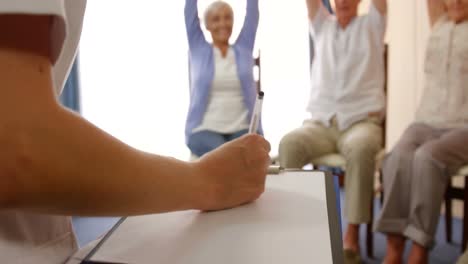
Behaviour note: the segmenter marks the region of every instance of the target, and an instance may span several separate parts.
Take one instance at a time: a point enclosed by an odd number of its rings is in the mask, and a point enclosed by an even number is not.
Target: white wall
[[[133,1],[113,0],[88,1],[81,44],[81,70],[83,115],[95,124],[128,144],[143,150],[181,157],[189,155],[184,146],[184,123],[188,100],[187,59],[186,55],[187,45],[184,39],[183,5],[182,1]]]
[[[92,122],[106,131],[132,146],[147,151],[187,159],[189,154],[184,142],[184,128],[189,99],[187,55],[188,48],[186,39],[183,14],[184,1],[112,0],[88,1],[81,46],[81,67],[83,115]],[[280,137],[292,129],[301,125],[309,92],[309,63],[308,34],[305,1],[261,0],[261,18],[256,47],[261,50],[262,68],[262,87],[265,92],[264,111],[263,119],[266,136],[272,144],[272,154],[276,153]],[[235,12],[235,35],[242,25],[245,12],[245,1],[230,0]],[[201,15],[204,8],[211,0],[199,0]]]
[[[429,33],[429,27],[426,6],[426,1],[389,0],[389,6],[388,29],[387,36],[389,44],[389,66],[388,95],[387,148],[390,149],[397,141],[408,124],[413,121],[415,112],[424,86],[423,79],[423,63],[426,44]]]
[[[306,116],[305,111],[309,96],[310,86],[310,64],[308,22],[305,1],[276,1],[268,0],[262,2],[262,14],[258,46],[261,50],[262,68],[262,88],[265,92],[264,110],[263,119],[265,134],[272,144],[272,153],[276,155],[279,142],[282,136],[293,129],[300,126]]]

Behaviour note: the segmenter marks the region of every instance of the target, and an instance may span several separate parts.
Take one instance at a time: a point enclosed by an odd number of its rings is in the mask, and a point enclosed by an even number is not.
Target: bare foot
[[[383,263],[388,264],[402,264],[403,252],[404,254],[405,239],[403,236],[399,235],[392,234],[388,234],[387,237],[387,246],[386,255]]]
[[[428,262],[428,252],[427,248],[424,247],[414,242],[413,242],[408,261],[409,264],[427,264]]]
[[[361,226],[354,224],[348,224],[344,238],[344,246],[343,244],[344,249],[349,249],[359,254],[360,254],[359,239],[359,227]]]

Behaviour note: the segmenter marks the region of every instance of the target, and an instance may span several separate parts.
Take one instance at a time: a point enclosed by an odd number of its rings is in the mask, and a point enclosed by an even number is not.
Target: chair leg
[[[339,180],[339,185],[342,189],[344,187],[344,183],[345,179],[344,181],[345,176],[345,172],[340,173],[338,174]]]
[[[447,243],[452,243],[452,201],[449,197],[445,197],[445,217],[446,235],[446,239]]]
[[[372,229],[373,225],[374,209],[374,202],[372,198],[370,206],[370,222],[367,224],[366,229],[366,244],[367,256],[372,259],[374,258],[373,237],[373,233]]]
[[[467,218],[468,210],[468,176],[465,176],[464,196],[464,200],[463,202],[464,206],[463,217],[463,228],[462,245],[461,252],[464,252],[466,248],[467,244],[468,234],[468,216]]]
[[[383,179],[383,170],[381,169],[379,169],[379,177],[381,185],[380,196],[380,205],[382,208],[384,201],[384,196]]]

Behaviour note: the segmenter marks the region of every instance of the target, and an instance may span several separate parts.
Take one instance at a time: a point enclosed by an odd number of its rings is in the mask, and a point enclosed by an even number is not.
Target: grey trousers
[[[378,120],[374,118],[370,118],[367,120],[357,122],[345,130],[339,130],[335,119],[332,120],[332,124],[329,128],[318,122],[308,120],[304,121],[303,126],[289,133],[282,138],[279,148],[279,159],[281,167],[290,168],[300,168],[309,163],[314,159],[326,154],[335,153],[341,153],[345,158],[347,162],[346,167],[345,188],[346,192],[345,203],[345,214],[349,223],[356,224],[367,223],[370,219],[370,203],[373,197],[373,193],[375,166],[375,159],[378,152],[382,147],[382,128],[379,124]]]
[[[434,245],[434,237],[440,214],[440,208],[449,179],[459,168],[468,163],[468,127],[452,129],[439,129],[420,123],[415,123],[408,128],[392,151],[385,159],[383,165],[383,177],[384,203],[378,221],[376,221],[374,229],[379,232],[402,235],[422,246],[430,248]]]

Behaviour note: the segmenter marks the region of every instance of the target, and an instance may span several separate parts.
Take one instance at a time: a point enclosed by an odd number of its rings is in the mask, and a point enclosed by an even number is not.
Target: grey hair
[[[215,10],[220,7],[225,5],[229,6],[230,9],[233,10],[231,6],[226,2],[221,0],[217,0],[213,2],[205,9],[203,17],[204,23],[206,27],[207,23],[208,17],[213,10]]]

